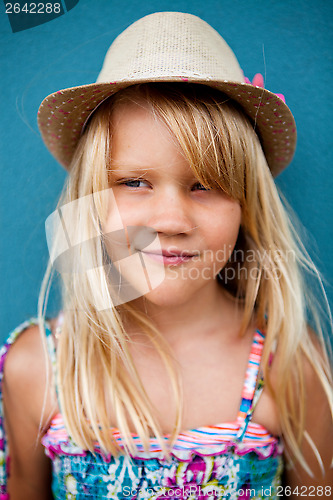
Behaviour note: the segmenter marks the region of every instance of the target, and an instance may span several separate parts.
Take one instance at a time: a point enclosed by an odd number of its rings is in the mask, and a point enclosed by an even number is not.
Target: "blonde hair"
[[[158,119],[162,120],[172,133],[198,179],[206,186],[221,189],[240,203],[242,210],[242,225],[234,254],[237,258],[229,262],[218,278],[229,293],[244,304],[244,313],[240,335],[244,334],[254,315],[259,328],[264,330],[266,337],[262,363],[265,382],[276,402],[279,411],[282,433],[291,453],[309,471],[301,451],[305,420],[305,388],[304,359],[310,364],[320,380],[332,409],[332,375],[319,314],[312,297],[307,299],[303,275],[305,270],[319,279],[318,271],[302,245],[276,187],[253,125],[238,105],[219,92],[201,85],[169,84],[158,83],[133,86],[120,92],[101,105],[92,116],[75,153],[68,180],[58,206],[98,193],[84,213],[78,209],[71,228],[73,241],[92,240],[97,231],[101,238],[95,238],[89,273],[64,274],[63,295],[65,320],[58,348],[58,387],[61,409],[68,431],[76,443],[86,449],[93,450],[95,440],[104,451],[116,454],[120,451],[110,429],[110,403],[116,419],[114,423],[121,433],[128,453],[136,450],[130,434],[130,421],[147,448],[150,434],[156,435],[167,454],[165,442],[151,404],[136,370],[128,345],[130,339],[124,326],[124,317],[134,319],[161,356],[168,371],[178,408],[171,444],[178,434],[181,424],[181,386],[168,347],[152,322],[129,303],[121,306],[112,306],[113,300],[104,267],[101,222],[106,217],[102,194],[108,187],[109,161],[112,154],[112,113],[115,107],[127,102],[144,103]],[[277,384],[273,390],[270,373],[270,355],[277,347]],[[50,265],[41,291],[40,312],[42,316],[51,270]],[[111,307],[101,312],[94,306],[106,297]],[[312,335],[307,325],[308,310],[313,320],[316,336]],[[232,269],[233,280],[227,279]]]

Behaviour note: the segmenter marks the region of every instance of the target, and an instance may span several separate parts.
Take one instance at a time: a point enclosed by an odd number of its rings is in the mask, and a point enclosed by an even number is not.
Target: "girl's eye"
[[[198,182],[199,183],[193,184],[195,185],[191,188],[194,190],[200,190],[207,191],[210,189],[208,188],[207,188],[202,184]]]
[[[121,182],[121,184],[128,186],[128,187],[137,188],[146,186],[148,184],[144,181],[139,179],[129,179]]]

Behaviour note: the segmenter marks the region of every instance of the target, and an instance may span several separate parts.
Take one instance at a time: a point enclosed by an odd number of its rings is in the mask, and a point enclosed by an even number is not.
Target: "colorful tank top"
[[[212,426],[205,426],[180,433],[171,451],[171,457],[166,459],[156,438],[151,438],[149,452],[144,451],[143,443],[137,435],[133,435],[137,450],[134,457],[124,454],[117,457],[103,454],[97,445],[94,453],[82,449],[75,444],[67,433],[61,414],[55,416],[42,440],[46,454],[51,458],[53,470],[52,490],[55,499],[62,500],[106,499],[123,500],[163,500],[174,498],[181,500],[254,499],[274,499],[281,484],[283,447],[280,439],[272,435],[262,426],[251,421],[253,411],[263,389],[263,379],[259,374],[259,368],[264,342],[264,334],[257,329],[254,335],[244,383],[239,411],[235,421]],[[22,332],[31,324],[35,324],[37,320],[29,320],[12,332],[0,353],[0,500],[4,500],[9,498],[6,492],[6,479],[8,474],[9,454],[4,428],[4,418],[2,408],[2,380],[4,363],[9,347]],[[46,330],[47,340],[52,361],[55,367],[55,351],[52,334],[47,324]],[[119,430],[112,429],[116,440],[122,447],[123,441]]]

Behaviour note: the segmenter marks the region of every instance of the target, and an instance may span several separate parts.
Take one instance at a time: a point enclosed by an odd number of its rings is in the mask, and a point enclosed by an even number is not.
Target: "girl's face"
[[[149,287],[149,293],[142,293],[147,300],[157,305],[179,305],[189,300],[200,292],[216,289],[216,275],[224,267],[234,248],[238,235],[241,219],[241,209],[239,203],[217,189],[206,190],[196,178],[176,141],[163,122],[157,118],[142,104],[127,103],[116,106],[113,117],[113,132],[112,136],[110,185],[112,194],[113,204],[103,231],[112,233],[114,220],[114,200],[124,227],[139,228],[149,227],[158,238],[151,238],[147,247],[134,250],[141,254],[141,262],[145,263],[149,277],[163,275],[157,287]],[[135,269],[131,269],[132,279],[135,284]],[[140,289],[137,282],[135,286]]]

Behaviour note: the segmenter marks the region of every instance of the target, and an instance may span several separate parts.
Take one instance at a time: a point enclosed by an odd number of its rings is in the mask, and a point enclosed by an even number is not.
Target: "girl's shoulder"
[[[55,342],[54,333],[56,326],[56,319],[45,322],[45,330],[46,336],[43,338],[41,334],[37,319],[30,319],[19,326],[11,333],[1,349],[0,354],[0,360],[1,394],[5,397],[6,406],[11,405],[14,401],[20,401],[20,405],[22,410],[26,409],[26,415],[39,426],[45,397],[48,393],[47,401],[51,401],[51,392],[53,372],[53,363],[55,356]],[[51,390],[46,390],[48,384]],[[45,415],[49,412],[45,411]]]

